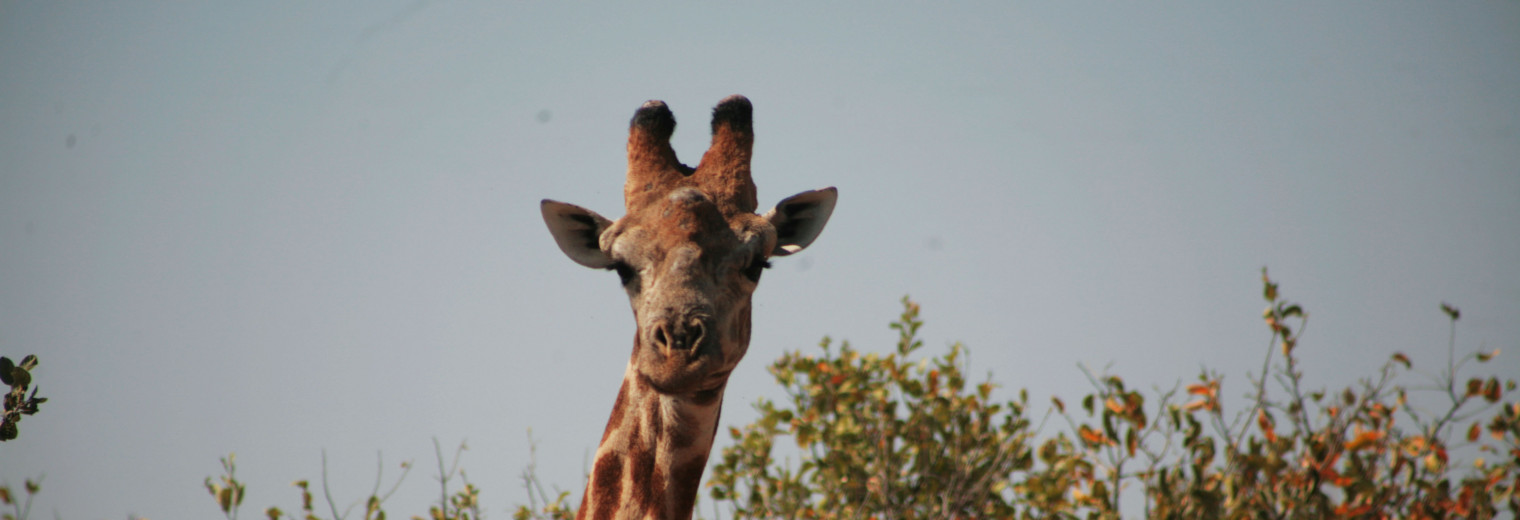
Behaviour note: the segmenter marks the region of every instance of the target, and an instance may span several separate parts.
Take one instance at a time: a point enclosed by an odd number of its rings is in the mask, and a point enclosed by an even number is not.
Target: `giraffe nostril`
[[[675,347],[669,328],[666,324],[662,323],[656,325],[652,335],[654,346],[661,350],[667,350]]]
[[[693,349],[702,344],[705,334],[705,325],[702,319],[693,317],[689,321],[686,328],[686,332],[688,337],[687,348]]]

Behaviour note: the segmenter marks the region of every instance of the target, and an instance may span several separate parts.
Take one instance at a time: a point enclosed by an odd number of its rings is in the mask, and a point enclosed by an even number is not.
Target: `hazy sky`
[[[470,443],[463,462],[493,517],[525,499],[519,484],[533,428],[543,480],[578,493],[619,384],[635,327],[615,274],[578,267],[557,250],[538,213],[546,196],[620,216],[627,120],[645,99],[667,100],[679,121],[674,147],[689,164],[706,148],[709,109],[724,96],[742,92],[755,104],[755,167],[762,207],[801,190],[837,185],[841,201],[824,235],[804,254],[777,260],[755,297],[754,342],[727,390],[724,425],[748,423],[755,398],[781,395],[764,368],[786,349],[811,349],[824,334],[873,352],[890,350],[902,295],[923,302],[928,355],[959,339],[971,348],[971,373],[992,372],[1008,398],[1027,386],[1041,411],[1052,392],[1075,399],[1087,388],[1077,364],[1111,368],[1134,385],[1168,387],[1207,366],[1226,374],[1226,394],[1242,395],[1267,346],[1258,273],[1264,265],[1313,316],[1300,350],[1313,385],[1338,387],[1370,374],[1396,350],[1428,369],[1444,363],[1448,330],[1440,302],[1460,306],[1459,350],[1504,349],[1484,373],[1520,374],[1520,4],[1513,2],[1310,2],[1241,6],[1212,3],[881,6],[877,3],[743,7],[430,2],[167,4],[0,1],[0,354],[40,356],[36,379],[49,402],[0,448],[0,483],[47,474],[34,517],[171,519],[219,516],[201,483],[234,450],[249,491],[244,515],[299,507],[292,480],[318,477],[325,448],[336,496],[350,502],[367,494],[380,450],[390,476],[404,459],[418,466],[389,507],[395,517],[421,513],[434,496],[432,441]]]

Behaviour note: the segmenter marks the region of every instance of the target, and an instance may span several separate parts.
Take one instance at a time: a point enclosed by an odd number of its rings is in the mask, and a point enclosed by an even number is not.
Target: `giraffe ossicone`
[[[583,207],[545,199],[541,204],[542,215],[558,247],[574,262],[589,267],[616,271],[629,298],[637,326],[633,348],[614,407],[596,454],[578,518],[689,518],[717,429],[725,384],[747,350],[750,337],[751,297],[770,258],[799,252],[820,235],[835,206],[838,191],[833,187],[803,192],[784,199],[764,215],[757,214],[756,189],[749,170],[754,138],[750,100],[737,95],[723,99],[712,111],[712,142],[695,169],[681,163],[668,142],[676,127],[674,116],[662,101],[646,101],[630,121],[624,216],[613,221]]]

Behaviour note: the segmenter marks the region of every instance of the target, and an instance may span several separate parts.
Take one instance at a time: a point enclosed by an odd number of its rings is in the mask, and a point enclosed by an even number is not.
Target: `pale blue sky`
[[[549,197],[619,216],[627,118],[646,98],[667,100],[680,123],[674,145],[688,163],[706,148],[708,110],[723,96],[742,92],[755,103],[756,169],[762,207],[804,189],[838,185],[842,199],[826,232],[805,254],[778,260],[756,295],[754,343],[728,389],[724,424],[743,425],[757,396],[780,396],[764,367],[787,349],[810,349],[826,334],[868,350],[889,350],[901,295],[922,301],[930,353],[957,339],[970,345],[972,373],[993,372],[1008,396],[1025,386],[1041,404],[1052,392],[1075,399],[1086,387],[1076,363],[1112,367],[1133,384],[1170,386],[1206,365],[1227,374],[1226,392],[1239,395],[1266,347],[1258,273],[1263,264],[1313,316],[1301,353],[1317,385],[1346,385],[1400,350],[1431,369],[1445,358],[1447,327],[1439,302],[1461,306],[1460,350],[1504,348],[1489,372],[1520,375],[1520,3],[1347,2],[1225,6],[1215,3],[904,6],[784,4],[744,7],[432,2],[161,4],[0,2],[0,354],[41,356],[36,377],[49,401],[0,452],[0,482],[47,474],[37,516],[186,518],[218,515],[200,483],[233,450],[249,488],[246,514],[298,504],[290,480],[319,477],[320,450],[327,449],[337,495],[358,500],[371,484],[375,451],[420,465],[392,503],[392,514],[416,515],[434,495],[431,438],[471,444],[464,463],[494,517],[524,499],[517,477],[528,461],[527,428],[534,429],[542,477],[579,495],[584,459],[597,443],[632,344],[633,322],[614,275],[578,267],[560,254],[539,218],[538,199]]]

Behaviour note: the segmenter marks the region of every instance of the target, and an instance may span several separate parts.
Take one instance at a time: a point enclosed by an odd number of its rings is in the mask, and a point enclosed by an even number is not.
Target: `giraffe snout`
[[[651,342],[659,351],[668,355],[672,354],[681,353],[694,357],[702,351],[701,347],[707,340],[709,326],[705,317],[697,315],[678,315],[658,320],[654,323],[650,335]]]

